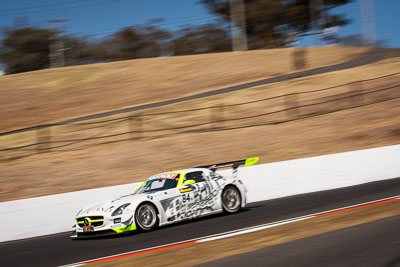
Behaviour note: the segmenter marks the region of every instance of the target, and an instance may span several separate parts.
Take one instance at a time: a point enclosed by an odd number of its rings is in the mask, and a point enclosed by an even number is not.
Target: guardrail
[[[103,119],[89,119],[83,122],[76,122],[72,119],[67,121],[37,126],[8,132],[0,133],[0,160],[7,160],[55,150],[60,151],[83,149],[88,146],[133,140],[151,139],[180,134],[228,130],[286,123],[298,120],[379,103],[400,98],[400,82],[398,78],[400,71],[391,74],[320,89],[284,94],[272,97],[230,104],[223,104],[191,109],[173,110],[164,112],[142,113],[138,112],[123,116],[118,115]],[[254,107],[262,103],[262,109]]]

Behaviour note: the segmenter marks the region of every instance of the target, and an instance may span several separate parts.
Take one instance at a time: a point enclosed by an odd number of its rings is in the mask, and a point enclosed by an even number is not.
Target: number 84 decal
[[[182,202],[185,203],[189,203],[194,202],[194,197],[192,192],[187,192],[189,193],[185,193],[181,195],[182,197]]]

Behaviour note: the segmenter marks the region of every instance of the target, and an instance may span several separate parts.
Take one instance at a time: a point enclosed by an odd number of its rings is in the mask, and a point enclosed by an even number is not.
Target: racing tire
[[[154,205],[153,205],[149,203],[143,203],[136,209],[135,216],[135,220],[139,230],[148,231],[155,229],[159,224],[159,219],[157,210]]]
[[[230,185],[226,187],[225,187],[221,195],[221,199],[222,205],[224,212],[229,213],[234,213],[240,210],[241,206],[241,195],[239,191],[235,186]]]

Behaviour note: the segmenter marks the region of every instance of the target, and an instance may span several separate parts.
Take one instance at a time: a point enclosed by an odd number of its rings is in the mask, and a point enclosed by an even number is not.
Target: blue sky
[[[212,21],[214,16],[207,11],[203,5],[198,4],[198,0],[38,0],[34,1],[28,0],[1,0],[2,4],[0,10],[0,27],[15,25],[14,24],[16,17],[27,16],[28,22],[40,27],[48,27],[48,19],[58,18],[67,19],[64,25],[67,33],[82,35],[90,35],[95,38],[99,38],[104,37],[107,33],[114,32],[123,27],[145,23],[149,20],[156,18],[164,18],[165,20],[161,26],[170,29],[177,29],[180,25],[191,24],[203,24],[201,23]],[[54,6],[41,7],[26,9],[18,9],[27,7],[44,6],[49,4]],[[67,4],[61,3],[71,2]]]
[[[47,19],[60,18],[67,19],[64,26],[67,33],[78,35],[88,35],[94,38],[100,38],[123,27],[144,23],[153,18],[165,18],[161,26],[170,29],[177,29],[182,25],[189,24],[193,25],[213,21],[213,17],[203,5],[199,4],[199,0],[34,0],[1,0],[0,13],[0,27],[6,27],[14,25],[16,18],[25,16],[28,23],[41,27],[48,27]],[[388,46],[400,47],[400,0],[375,0],[375,7],[377,40],[385,39]],[[345,14],[352,20],[351,24],[340,29],[339,35],[358,34],[361,30],[360,21],[359,0],[336,9],[335,12]],[[305,38],[300,45],[312,45],[312,40]]]

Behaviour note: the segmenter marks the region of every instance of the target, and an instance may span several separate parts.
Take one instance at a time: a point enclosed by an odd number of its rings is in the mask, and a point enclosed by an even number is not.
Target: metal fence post
[[[308,64],[307,63],[307,53],[306,48],[294,48],[294,50],[292,54],[292,69],[295,70],[299,70],[306,69]]]
[[[299,113],[298,96],[298,92],[291,94],[285,96],[285,105],[286,109],[287,119],[288,120],[294,119],[299,117]]]
[[[211,108],[210,109],[210,129],[214,130],[215,129],[223,128],[224,124],[224,116],[225,108],[224,104],[220,104],[222,105],[215,106]]]
[[[129,117],[128,119],[128,123],[130,139],[133,140],[138,140],[142,138],[143,136],[143,119],[141,115],[139,113],[138,115],[134,115]]]
[[[45,151],[51,148],[51,135],[50,126],[46,126],[36,130],[36,145],[37,143],[36,149],[38,153],[47,152]]]
[[[349,85],[349,96],[350,96],[349,100],[350,106],[356,105],[360,105],[364,104],[365,99],[364,101],[363,88],[363,82],[362,81],[354,83],[353,83]],[[359,96],[354,96],[354,95],[358,95]],[[354,97],[351,97],[352,96]]]

